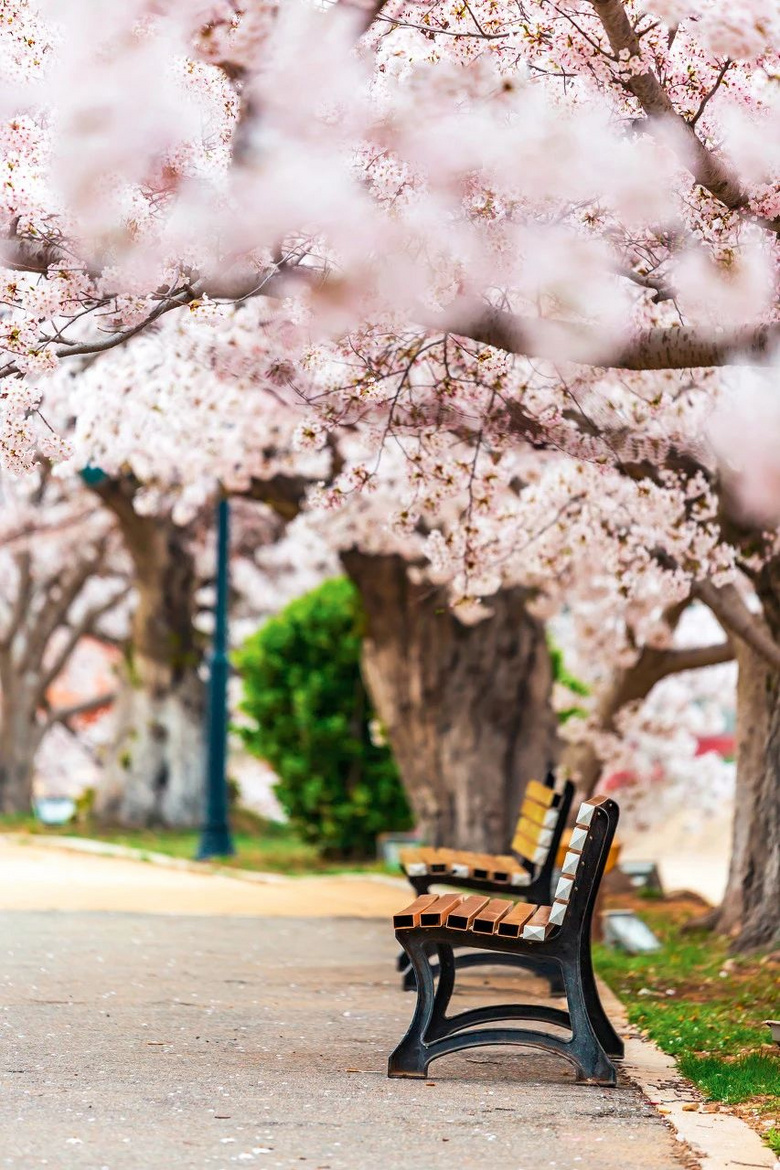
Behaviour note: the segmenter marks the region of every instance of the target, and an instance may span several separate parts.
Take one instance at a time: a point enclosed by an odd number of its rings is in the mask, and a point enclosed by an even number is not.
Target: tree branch
[[[82,618],[69,632],[65,642],[41,680],[40,689],[42,697],[64,668],[81,639],[91,632],[94,625],[99,619],[111,610],[131,592],[131,585],[123,584],[121,588],[116,591],[101,603],[97,604],[86,611]]]
[[[10,647],[24,619],[27,608],[29,604],[32,581],[32,558],[29,550],[25,549],[15,557],[18,574],[16,592],[9,621],[0,643],[5,649]]]
[[[613,350],[591,327],[555,320],[521,317],[493,307],[443,315],[425,322],[432,329],[453,334],[515,354],[560,362],[569,361],[589,366],[635,370],[687,369],[725,366],[741,359],[748,363],[761,363],[780,340],[780,323],[715,331],[689,326],[645,329],[637,332],[629,341]]]
[[[780,647],[775,641],[765,624],[758,615],[751,612],[734,584],[718,587],[707,581],[694,583],[692,593],[708,606],[727,631],[744,642],[776,670],[780,670]]]
[[[656,683],[673,674],[719,665],[733,660],[736,654],[733,645],[729,639],[722,642],[704,646],[675,648],[652,651],[653,657],[651,669]]]
[[[66,723],[77,716],[91,713],[111,704],[116,698],[116,691],[111,691],[80,702],[51,712],[47,718],[45,726],[46,731],[57,723]]]
[[[307,493],[318,480],[309,477],[279,473],[267,479],[253,478],[248,489],[235,495],[264,503],[285,521],[290,521],[298,515],[303,505]],[[331,456],[329,482],[333,482],[344,467],[344,460],[333,434],[328,434],[327,443]]]
[[[682,132],[679,137],[681,161],[689,168],[695,180],[730,210],[743,211],[748,209],[748,197],[737,175],[723,158],[706,147],[696,134],[694,126],[677,113],[672,102],[655,73],[648,69],[643,73],[625,78],[625,86],[639,102],[647,116],[651,132],[655,120],[672,121]],[[641,47],[622,0],[590,0],[607,36],[616,59],[626,49],[631,57],[641,58]],[[757,218],[758,223],[775,233],[780,233],[780,217],[768,222]]]
[[[77,562],[74,566],[50,581],[50,595],[38,612],[30,616],[24,645],[20,657],[19,670],[27,669],[27,664],[40,662],[53,634],[65,621],[71,607],[91,576],[97,572],[105,553],[106,541],[102,538],[88,551],[92,554]]]

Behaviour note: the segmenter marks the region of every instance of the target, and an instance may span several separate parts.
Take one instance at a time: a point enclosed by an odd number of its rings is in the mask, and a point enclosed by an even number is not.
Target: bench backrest
[[[553,775],[549,774],[545,785],[531,779],[527,785],[512,843],[512,849],[520,857],[536,866],[544,865],[551,847],[559,840],[563,825],[558,823],[568,814],[571,786],[568,782],[561,791],[556,788]],[[569,794],[569,799],[563,800],[564,793]]]
[[[572,832],[568,850],[565,856],[549,916],[549,925],[561,926],[573,903],[579,902],[583,908],[595,897],[605,866],[617,823],[619,812],[617,804],[607,796],[594,796],[582,802],[578,811],[576,824]]]

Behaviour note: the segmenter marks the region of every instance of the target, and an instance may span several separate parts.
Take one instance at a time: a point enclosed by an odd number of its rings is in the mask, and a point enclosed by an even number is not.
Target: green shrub
[[[411,828],[411,816],[395,764],[387,747],[373,743],[368,729],[373,713],[359,670],[363,617],[357,592],[347,578],[336,578],[294,601],[247,640],[235,659],[243,678],[244,696],[241,708],[250,723],[240,731],[250,752],[268,761],[279,777],[275,792],[293,827],[325,856],[362,857],[373,855],[377,833]]]
[[[548,631],[547,639],[552,665],[554,683],[566,688],[573,696],[587,697],[590,693],[590,688],[581,680],[569,672],[566,667],[563,650],[559,647]],[[557,712],[558,723],[563,724],[573,717],[586,718],[588,713],[586,709],[579,705],[573,705]]]

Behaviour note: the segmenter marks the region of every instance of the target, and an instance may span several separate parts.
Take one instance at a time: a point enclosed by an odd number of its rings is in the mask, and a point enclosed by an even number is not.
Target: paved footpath
[[[173,905],[156,904],[153,913],[56,910],[57,890],[39,881],[40,909],[30,908],[30,893],[12,880],[17,847],[0,848],[0,1027],[0,1167],[65,1170],[230,1170],[236,1166],[358,1170],[673,1170],[685,1164],[681,1146],[637,1090],[624,1083],[614,1090],[574,1084],[570,1066],[555,1057],[521,1050],[489,1049],[449,1057],[431,1068],[431,1082],[387,1080],[386,1056],[406,1028],[413,999],[400,991],[393,967],[395,944],[384,918],[316,917],[311,882],[294,918],[160,913]],[[474,972],[458,1007],[490,995]],[[102,868],[109,886],[114,860],[85,858]],[[493,981],[502,999],[513,977],[505,974]],[[40,860],[55,881],[59,862]],[[23,908],[13,910],[14,888]],[[217,880],[182,874],[196,882]]]

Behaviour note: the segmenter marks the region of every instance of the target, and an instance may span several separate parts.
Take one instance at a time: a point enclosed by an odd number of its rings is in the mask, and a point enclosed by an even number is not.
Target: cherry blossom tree
[[[692,824],[721,809],[723,801],[732,799],[733,769],[716,751],[701,751],[704,746],[728,741],[736,706],[736,667],[733,647],[709,610],[700,603],[681,604],[672,611],[666,610],[645,644],[637,646],[630,626],[627,632],[632,641],[622,666],[605,656],[589,653],[593,638],[580,626],[615,616],[593,613],[593,604],[574,604],[551,620],[552,635],[563,653],[568,670],[586,686],[587,693],[574,696],[564,686],[556,697],[556,708],[571,712],[560,730],[565,742],[562,765],[578,777],[583,791],[592,791],[598,785],[621,783],[621,811],[635,825],[662,824],[670,809],[687,803]]]
[[[132,595],[129,623],[118,679],[111,740],[103,755],[101,781],[96,794],[95,813],[101,820],[129,826],[163,825],[182,827],[199,825],[202,821],[206,771],[206,708],[205,659],[208,643],[215,563],[213,512],[210,501],[182,523],[182,503],[128,473],[115,478],[104,476],[93,487],[93,496],[114,519],[130,563]],[[253,614],[252,624],[284,603],[284,591],[267,586],[276,575],[263,557],[283,533],[285,523],[267,509],[245,500],[234,517],[231,556],[234,582],[233,597],[246,623]],[[319,578],[311,558],[307,567]]]
[[[522,580],[549,608],[565,583],[597,567],[595,587],[646,626],[690,595],[710,606],[734,643],[739,665],[739,802],[732,879],[721,922],[747,946],[776,937],[780,899],[780,802],[777,798],[780,661],[780,574],[777,550],[777,238],[780,222],[778,10],[768,0],[561,0],[387,1],[129,4],[94,21],[88,0],[60,10],[16,1],[6,6],[1,47],[16,85],[4,94],[2,215],[7,273],[0,343],[4,348],[1,443],[9,465],[26,467],[46,425],[45,394],[61,392],[65,368],[93,363],[73,384],[74,460],[123,463],[128,445],[100,411],[109,354],[129,354],[157,331],[191,356],[197,375],[180,388],[146,370],[158,408],[179,413],[181,443],[168,450],[184,495],[194,499],[214,475],[232,492],[292,471],[258,421],[266,409],[300,409],[298,440],[316,464],[336,433],[359,434],[365,456],[346,461],[320,502],[332,508],[371,490],[380,452],[400,455],[405,468],[388,527],[421,537],[433,582],[446,589],[460,616],[488,613],[490,597]],[[121,431],[154,436],[155,415],[141,399]],[[217,449],[208,447],[217,413],[232,420]]]
[[[8,814],[30,812],[36,755],[45,737],[58,727],[72,728],[72,721],[111,702],[114,692],[106,692],[63,704],[56,701],[55,684],[84,639],[104,632],[127,598],[128,586],[120,542],[108,516],[95,512],[88,491],[54,478],[48,465],[40,462],[28,478],[20,480],[3,473],[0,483],[2,494],[2,528],[0,532],[0,574],[2,581],[0,616],[0,811]]]
[[[205,690],[201,675],[204,644],[195,626],[199,582],[195,565],[195,535],[191,526],[179,527],[163,509],[148,515],[136,499],[138,484],[129,476],[105,479],[94,488],[93,507],[100,512],[113,516],[132,566],[133,602],[129,633],[120,670],[112,740],[104,762],[103,776],[96,794],[95,812],[101,819],[132,826],[159,823],[182,826],[198,824],[202,815],[205,769]],[[94,497],[99,497],[105,507],[100,508]]]

